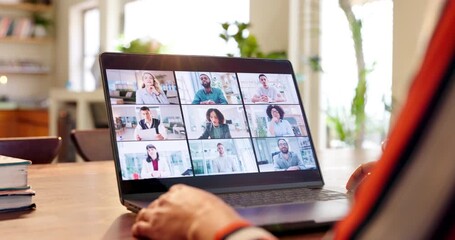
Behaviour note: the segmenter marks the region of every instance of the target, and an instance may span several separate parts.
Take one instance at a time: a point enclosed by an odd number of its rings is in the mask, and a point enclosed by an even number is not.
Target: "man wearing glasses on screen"
[[[273,156],[274,168],[276,170],[301,170],[306,169],[306,168],[303,162],[295,152],[289,151],[289,147],[288,143],[285,139],[281,138],[276,142],[280,151],[279,153]]]

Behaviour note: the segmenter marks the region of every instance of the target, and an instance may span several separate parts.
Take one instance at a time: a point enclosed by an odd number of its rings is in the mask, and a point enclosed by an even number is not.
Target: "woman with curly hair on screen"
[[[294,133],[291,125],[288,121],[283,119],[285,114],[283,109],[280,106],[276,105],[269,105],[266,110],[267,116],[269,117],[270,121],[268,124],[268,136],[276,137],[287,136],[294,136]]]

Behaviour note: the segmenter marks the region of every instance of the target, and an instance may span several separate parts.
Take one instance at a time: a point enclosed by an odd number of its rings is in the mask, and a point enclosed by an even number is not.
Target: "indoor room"
[[[453,213],[453,188],[454,177],[453,150],[434,142],[455,141],[450,127],[453,121],[453,106],[454,1],[448,0],[178,0],[0,0],[0,228],[4,239],[203,239],[243,239],[241,234],[252,232],[254,239],[331,239],[332,235],[342,239],[413,239],[417,236],[430,239],[451,239],[453,235]],[[299,197],[317,196],[309,201]]]

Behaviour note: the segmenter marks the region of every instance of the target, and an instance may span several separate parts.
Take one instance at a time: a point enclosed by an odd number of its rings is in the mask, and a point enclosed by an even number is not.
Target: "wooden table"
[[[34,199],[37,207],[35,211],[0,214],[0,239],[132,239],[130,229],[136,215],[129,212],[120,204],[117,189],[113,162],[107,161],[105,162],[67,163],[40,165],[32,165],[29,170],[29,183],[36,192]],[[376,159],[379,153],[378,151],[328,150],[319,153],[320,162],[327,188],[344,191],[344,185],[351,172],[361,163]],[[320,239],[324,232],[295,236],[285,237],[282,239]]]

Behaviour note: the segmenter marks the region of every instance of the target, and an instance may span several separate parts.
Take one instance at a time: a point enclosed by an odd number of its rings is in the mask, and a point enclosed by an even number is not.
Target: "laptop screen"
[[[258,189],[284,185],[321,186],[323,182],[291,64],[285,60],[245,59],[239,58],[166,55],[148,55],[109,53],[103,53],[100,57],[104,89],[109,118],[118,178],[122,191],[131,193],[155,191],[165,191],[171,184],[184,183],[207,189],[225,189],[254,188]]]

